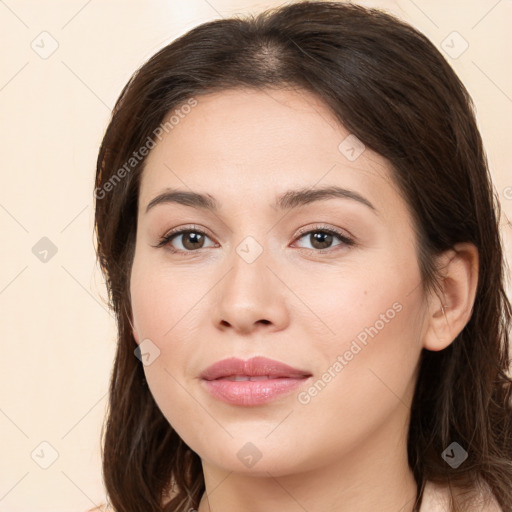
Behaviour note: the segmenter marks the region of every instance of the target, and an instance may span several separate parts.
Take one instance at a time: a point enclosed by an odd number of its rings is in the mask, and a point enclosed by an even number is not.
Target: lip
[[[216,362],[199,374],[203,385],[210,394],[220,400],[233,405],[250,406],[260,405],[271,401],[286,393],[290,392],[303,384],[313,375],[308,371],[292,367],[281,362],[263,357],[254,357],[246,361],[233,357]]]

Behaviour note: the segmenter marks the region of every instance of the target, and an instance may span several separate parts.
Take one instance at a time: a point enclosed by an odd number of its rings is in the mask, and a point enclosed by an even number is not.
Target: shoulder
[[[87,510],[86,512],[114,512],[114,510],[107,505],[105,504],[103,504],[95,508]]]
[[[451,492],[448,485],[439,484],[427,481],[425,485],[420,512],[451,512]],[[472,497],[471,505],[467,512],[503,512],[491,490],[486,484],[482,483],[475,491]],[[457,489],[453,489],[453,494],[462,496],[465,493],[461,492],[457,493]]]

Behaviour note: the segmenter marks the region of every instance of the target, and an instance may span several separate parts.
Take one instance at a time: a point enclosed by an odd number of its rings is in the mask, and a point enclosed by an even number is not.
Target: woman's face
[[[394,186],[388,162],[364,146],[337,123],[326,106],[312,94],[302,91],[256,91],[238,89],[196,97],[197,105],[183,113],[148,156],[141,180],[136,246],[131,278],[134,335],[142,350],[147,383],[160,409],[181,438],[201,457],[204,465],[229,471],[278,476],[306,470],[344,460],[357,464],[363,451],[376,457],[405,444],[409,411],[425,327],[426,305],[422,292],[412,221],[405,203]],[[240,365],[227,364],[205,373],[212,364],[237,357]],[[243,365],[253,357],[272,359],[296,370],[259,360]],[[178,230],[188,230],[161,243],[163,238]],[[200,202],[187,194],[205,195],[207,201]]]

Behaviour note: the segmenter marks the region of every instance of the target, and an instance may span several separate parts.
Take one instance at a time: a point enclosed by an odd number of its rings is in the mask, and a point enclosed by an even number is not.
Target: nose
[[[231,260],[231,267],[217,287],[213,318],[216,328],[223,330],[233,330],[240,334],[248,334],[261,329],[270,332],[282,330],[289,324],[289,314],[286,302],[286,287],[278,277],[276,270],[271,268],[269,259],[264,252],[254,261],[248,262],[235,251]]]

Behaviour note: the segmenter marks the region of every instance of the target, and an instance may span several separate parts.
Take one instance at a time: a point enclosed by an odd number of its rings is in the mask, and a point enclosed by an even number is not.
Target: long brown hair
[[[134,354],[129,286],[136,232],[139,183],[145,160],[138,150],[156,138],[159,127],[169,113],[203,94],[238,87],[261,88],[303,88],[322,98],[342,124],[371,149],[385,157],[392,164],[394,180],[409,205],[417,238],[419,263],[425,292],[436,288],[435,256],[461,242],[473,242],[479,251],[479,279],[472,316],[460,335],[442,352],[422,350],[419,375],[412,406],[408,440],[408,459],[418,485],[418,508],[426,481],[441,482],[469,490],[482,480],[490,487],[504,511],[512,511],[512,443],[509,335],[512,308],[504,290],[505,264],[499,230],[500,206],[491,181],[470,95],[441,54],[425,36],[409,25],[381,11],[338,2],[301,1],[255,15],[217,20],[197,26],[159,51],[134,73],[117,101],[99,151],[95,188],[97,253],[118,325],[118,346],[111,378],[108,417],[104,426],[102,451],[104,479],[110,502],[117,512],[164,511],[184,512],[197,507],[205,487],[200,458],[179,437],[158,408],[146,384],[142,364]],[[468,459],[456,469],[447,465],[440,453],[455,440],[468,452]],[[454,510],[464,510],[455,498]],[[172,488],[172,500],[164,503]]]

